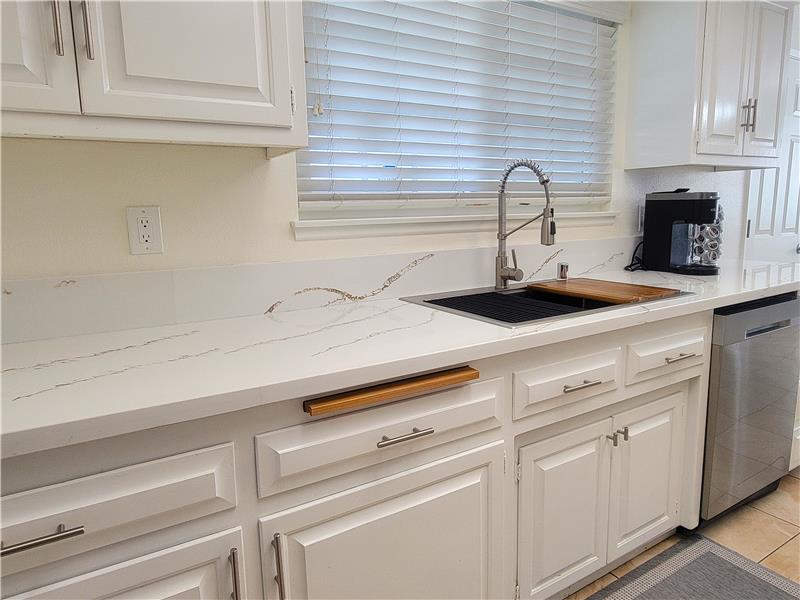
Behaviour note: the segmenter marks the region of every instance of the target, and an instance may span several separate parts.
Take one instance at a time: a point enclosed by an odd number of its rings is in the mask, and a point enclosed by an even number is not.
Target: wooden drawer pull
[[[308,400],[303,403],[304,411],[313,416],[368,406],[376,403],[399,399],[452,386],[479,378],[479,371],[470,367],[461,367],[453,369],[406,379],[316,399]]]

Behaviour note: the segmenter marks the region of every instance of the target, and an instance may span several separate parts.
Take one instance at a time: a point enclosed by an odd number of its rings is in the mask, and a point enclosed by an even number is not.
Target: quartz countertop
[[[253,407],[283,400],[309,396],[463,364],[480,359],[800,289],[800,263],[751,262],[724,265],[720,276],[698,277],[656,272],[596,271],[587,276],[600,279],[677,288],[692,294],[644,304],[635,304],[511,329],[394,299],[381,299],[252,316],[2,345],[2,432],[3,456],[12,456]]]

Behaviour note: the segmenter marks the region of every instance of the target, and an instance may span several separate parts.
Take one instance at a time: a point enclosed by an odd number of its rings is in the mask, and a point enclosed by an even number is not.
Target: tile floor
[[[755,561],[787,578],[800,583],[800,466],[782,479],[778,489],[768,495],[741,507],[701,530],[702,535]],[[612,583],[638,566],[669,548],[681,539],[677,536],[672,536],[615,569],[610,573],[569,596],[565,600],[583,600]]]

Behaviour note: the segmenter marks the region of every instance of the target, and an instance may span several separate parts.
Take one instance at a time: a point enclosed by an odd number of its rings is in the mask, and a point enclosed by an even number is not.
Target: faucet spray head
[[[553,208],[546,208],[543,214],[541,228],[541,245],[550,246],[555,243],[556,225],[553,215]]]

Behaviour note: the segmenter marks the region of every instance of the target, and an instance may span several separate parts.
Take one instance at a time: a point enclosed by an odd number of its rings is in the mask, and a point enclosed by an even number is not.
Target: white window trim
[[[295,239],[299,241],[312,240],[347,239],[368,237],[460,233],[497,231],[497,216],[487,215],[451,215],[333,219],[311,219],[295,220],[290,222]],[[603,212],[556,212],[555,219],[558,228],[613,226],[619,211],[605,211]],[[509,215],[509,224],[520,224],[539,213],[526,214]]]

